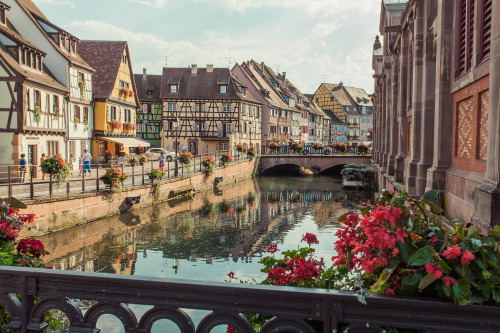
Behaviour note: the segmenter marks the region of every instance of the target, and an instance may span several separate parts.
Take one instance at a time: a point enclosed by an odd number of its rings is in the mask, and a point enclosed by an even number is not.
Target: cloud
[[[335,21],[331,21],[333,22],[323,23],[319,23],[312,28],[311,30],[313,37],[317,37],[322,38],[327,36],[333,33],[342,27],[342,23]]]
[[[137,3],[142,5],[149,6],[155,8],[161,8],[166,4],[168,0],[126,0],[130,3]]]
[[[62,5],[66,5],[73,9],[76,7],[76,4],[72,2],[68,1],[62,1],[61,3]]]
[[[312,16],[329,16],[344,12],[354,12],[352,11],[363,12],[378,11],[380,7],[380,1],[374,0],[358,0],[354,1],[338,0],[309,0],[307,1],[301,0],[219,0],[196,0],[196,2],[204,2],[217,3],[223,5],[236,12],[243,13],[250,9],[255,9],[265,7],[273,7],[289,9],[300,11],[308,14]]]

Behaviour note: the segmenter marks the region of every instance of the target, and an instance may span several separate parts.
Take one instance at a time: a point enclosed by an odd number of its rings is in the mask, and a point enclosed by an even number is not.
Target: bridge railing
[[[351,146],[346,147],[346,150],[343,152],[338,151],[330,147],[325,147],[321,149],[316,149],[311,146],[305,146],[303,150],[300,153],[288,146],[282,146],[278,148],[273,149],[266,146],[261,146],[261,155],[287,155],[291,154],[302,155],[355,155],[362,155],[371,156],[371,151],[366,152],[361,150],[357,147]]]
[[[413,332],[473,332],[477,333],[498,332],[500,325],[500,306],[460,306],[437,299],[416,298],[376,295],[359,295],[349,292],[315,289],[207,282],[188,280],[169,280],[151,277],[142,277],[0,266],[0,303],[9,313],[11,320],[9,327],[12,332],[41,332],[47,325],[44,321],[45,315],[51,308],[65,312],[71,326],[68,332],[78,333],[99,332],[95,327],[99,317],[105,314],[112,314],[122,322],[126,332],[150,332],[155,322],[164,319],[170,320],[184,333],[210,332],[214,327],[230,325],[240,333],[251,333],[255,331],[249,322],[242,314],[260,314],[269,318],[260,331],[264,333],[275,332],[359,332],[368,333],[383,332],[390,328],[407,329]],[[191,316],[194,310],[210,310],[195,329]],[[139,318],[131,309],[129,304],[145,305],[151,308]],[[79,304],[89,304],[84,315]]]

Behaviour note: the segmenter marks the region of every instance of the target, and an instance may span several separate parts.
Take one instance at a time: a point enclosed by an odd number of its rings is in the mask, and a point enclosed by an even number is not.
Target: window
[[[205,122],[197,122],[196,125],[196,130],[199,131],[204,131],[205,129]]]
[[[129,83],[121,80],[120,79],[119,84],[120,88],[124,88],[129,89]]]
[[[479,60],[478,58],[479,63],[489,58],[490,56],[491,32],[491,26],[492,6],[493,0],[481,0],[481,24],[479,52]]]
[[[19,52],[19,63],[21,64],[25,64],[25,51],[22,49],[20,49]]]
[[[246,94],[246,90],[243,86],[241,89],[241,92],[244,97]]]
[[[277,126],[270,126],[270,133],[274,134],[277,133]]]
[[[53,156],[59,153],[59,149],[58,141],[47,141],[47,155],[49,156]]]
[[[70,157],[72,154],[74,161],[76,158],[76,142],[75,140],[71,140],[70,142],[69,140],[69,145]]]
[[[78,82],[85,82],[84,75],[83,73],[79,72],[78,73]]]
[[[169,121],[168,124],[168,130],[174,130],[173,122],[171,121]]]
[[[153,91],[151,90],[147,90],[147,96],[152,96]]]
[[[169,89],[170,93],[177,93],[178,91],[178,85],[169,85]]]
[[[36,65],[35,69],[40,70],[41,70],[41,58],[38,54],[36,57]]]
[[[410,47],[408,61],[409,59],[409,65],[408,88],[408,103],[410,110],[412,107],[413,87],[413,73],[414,67],[413,69],[414,61],[414,47],[413,42],[412,40]]]
[[[54,113],[58,113],[59,111],[59,97],[55,95],[53,95],[53,99],[52,112]]]
[[[32,68],[36,68],[36,55],[33,53],[31,53],[31,66]]]
[[[141,123],[137,123],[136,128],[136,133],[142,133],[143,131],[143,124]]]
[[[245,121],[243,124],[243,128],[242,132],[245,133],[247,133],[247,124]]]
[[[196,103],[196,111],[200,112],[204,112],[205,110],[205,103]]]
[[[116,106],[111,106],[110,109],[110,120],[118,120],[117,117],[117,110]]]
[[[169,103],[168,106],[168,110],[171,111],[175,111],[176,109],[176,104],[173,103]]]
[[[255,117],[258,118],[260,117],[260,107],[256,107]]]
[[[458,34],[458,48],[457,77],[467,72],[471,69],[474,31],[473,29],[474,21],[474,0],[459,0],[459,26],[457,30]]]
[[[227,92],[227,85],[221,85],[219,86],[220,92],[219,90],[220,94],[226,94]]]
[[[125,109],[124,112],[124,120],[125,122],[129,122],[133,121],[130,119],[132,119],[131,117],[132,113],[130,112],[133,112],[129,109]]]
[[[226,143],[222,142],[224,143],[219,143],[219,151],[228,151],[228,143]]]
[[[122,62],[125,64],[127,64],[128,63],[127,56],[126,54],[123,54],[122,58]]]
[[[364,124],[365,122],[365,118],[362,117],[361,119],[361,123]]]
[[[5,24],[6,24],[5,8],[0,8],[0,23]]]
[[[84,107],[83,110],[83,119],[88,121],[89,119],[89,112],[88,107]]]
[[[87,141],[85,140],[80,140],[80,148],[81,152],[80,150],[82,156],[83,156],[85,148],[86,150],[87,148]],[[103,154],[104,156],[104,153]]]
[[[223,112],[230,112],[230,105],[228,104],[223,104]]]
[[[75,105],[73,106],[74,114],[74,121],[76,122],[80,120],[81,119],[80,116],[80,106]]]
[[[34,105],[40,107],[41,107],[41,95],[39,91],[35,90],[33,90],[33,95]]]
[[[349,107],[346,107],[346,111],[349,112]]]
[[[244,104],[242,106],[242,115],[245,116],[247,115],[247,106],[248,105]]]

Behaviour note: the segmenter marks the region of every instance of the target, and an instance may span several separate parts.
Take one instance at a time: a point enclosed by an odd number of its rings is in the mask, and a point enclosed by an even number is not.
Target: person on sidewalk
[[[165,159],[166,159],[164,155],[164,152],[162,151],[160,152],[159,161],[159,168],[162,172],[163,171],[165,164]]]
[[[20,180],[21,184],[25,182],[25,177],[27,170],[27,162],[25,158],[25,154],[21,154],[20,156],[21,158],[19,162]]]
[[[46,157],[46,154],[44,153],[42,153],[40,161],[40,169]],[[45,180],[45,173],[43,172],[43,168],[42,170],[42,180]]]
[[[81,176],[83,169],[83,159],[80,155],[79,160],[79,176]]]
[[[89,172],[89,176],[91,176],[91,164],[92,156],[89,154],[87,149],[84,149],[83,162],[83,168],[84,178],[85,176],[87,171]]]

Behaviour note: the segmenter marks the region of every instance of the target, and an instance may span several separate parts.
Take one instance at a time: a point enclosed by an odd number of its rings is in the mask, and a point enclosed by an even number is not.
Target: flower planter
[[[41,169],[42,173],[49,174],[49,168],[47,167],[42,167]]]

